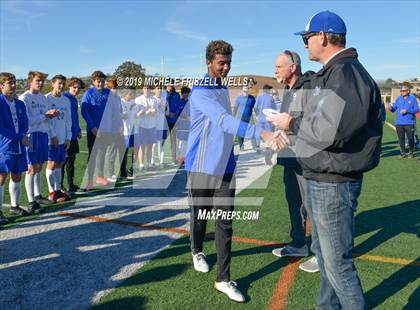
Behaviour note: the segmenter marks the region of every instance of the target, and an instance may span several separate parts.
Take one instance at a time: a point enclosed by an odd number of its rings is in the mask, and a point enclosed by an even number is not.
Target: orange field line
[[[67,212],[63,211],[58,213],[59,215],[72,217],[74,218],[85,219],[97,222],[105,222],[128,226],[136,227],[167,232],[176,233],[184,235],[189,235],[189,231],[181,228],[172,228],[149,224],[143,224],[135,222],[128,221],[97,216],[88,215],[84,215],[77,213],[71,212]],[[354,254],[353,257],[364,260],[377,261],[386,263],[390,263],[402,265],[407,265],[420,266],[420,262],[416,261],[398,258],[392,258],[380,256],[376,256],[364,254]],[[288,243],[281,243],[270,241],[248,238],[241,237],[237,236],[233,236],[232,239],[233,241],[241,243],[252,244],[263,246],[283,246]],[[308,234],[308,227],[310,227],[310,221],[307,225],[307,236]]]

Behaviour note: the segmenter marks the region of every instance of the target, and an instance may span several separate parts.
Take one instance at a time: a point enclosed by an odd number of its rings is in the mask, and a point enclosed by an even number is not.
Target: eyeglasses
[[[302,39],[304,43],[304,45],[308,45],[308,41],[310,37],[317,35],[319,33],[310,33],[306,35],[304,35],[303,34]]]
[[[290,57],[291,60],[293,64],[296,64],[296,61],[294,57],[292,52],[288,50],[285,50],[284,53],[285,54]]]

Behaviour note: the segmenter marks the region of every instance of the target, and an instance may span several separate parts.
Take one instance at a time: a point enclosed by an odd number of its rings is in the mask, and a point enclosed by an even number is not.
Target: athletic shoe
[[[63,197],[60,193],[59,195],[59,191],[56,191],[54,192],[49,193],[49,200],[54,203],[55,203],[59,202],[57,203],[64,202],[66,200],[65,197]]]
[[[64,201],[67,201],[71,199],[71,197],[69,195],[62,191],[56,191],[58,199],[59,198],[64,198]]]
[[[243,295],[237,288],[237,283],[233,281],[228,281],[230,282],[215,282],[215,288],[219,291],[226,294],[231,300],[238,302],[242,302],[246,301]]]
[[[408,158],[414,158],[414,154],[410,152],[408,156]]]
[[[11,208],[10,206],[9,213],[14,215],[25,216],[29,215],[29,213],[25,210],[18,206],[14,207],[12,206]]]
[[[70,185],[69,188],[69,190],[67,190],[71,193],[74,193],[79,191],[80,188],[77,186],[73,184],[74,185]]]
[[[196,254],[192,254],[194,267],[195,270],[201,272],[205,273],[209,272],[209,267],[205,259],[207,257],[201,252],[200,252]]]
[[[7,218],[6,218],[1,210],[0,211],[0,225],[3,225],[8,223],[9,222]]]
[[[109,185],[109,183],[105,178],[101,177],[97,177],[96,180],[96,184],[103,186],[105,186]]]
[[[109,183],[116,183],[117,179],[116,175],[112,175],[111,177],[106,179]]]
[[[402,159],[406,157],[407,155],[405,153],[401,153],[403,154],[400,154],[399,158]]]
[[[35,201],[39,204],[46,205],[51,205],[51,201],[49,199],[42,197],[44,196],[39,195],[34,197]]]
[[[278,257],[303,257],[308,256],[308,249],[307,245],[303,245],[305,246],[299,248],[288,245],[285,246],[285,247],[273,249],[272,254]]]
[[[306,272],[313,273],[319,272],[319,266],[317,260],[318,259],[314,256],[308,260],[304,262],[299,265],[299,269],[300,269]]]
[[[27,208],[26,208],[28,213],[30,214],[34,214],[39,213],[43,210],[40,207],[39,203],[38,203],[35,201],[29,203]]]

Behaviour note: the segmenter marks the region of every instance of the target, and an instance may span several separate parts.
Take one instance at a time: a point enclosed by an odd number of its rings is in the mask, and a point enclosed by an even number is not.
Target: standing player
[[[22,101],[15,99],[16,83],[16,79],[14,75],[3,71],[0,75],[0,87],[1,91],[0,98],[0,112],[1,116],[0,121],[0,225],[8,222],[2,213],[3,195],[3,187],[9,172],[12,178],[9,183],[10,201],[11,202],[10,213],[20,215],[25,215],[28,213],[19,206],[21,173],[27,170],[26,155],[26,151],[25,146],[31,147],[28,137],[26,136],[28,128],[28,120],[25,105]]]
[[[158,154],[159,160],[159,167],[163,167],[164,163],[164,143],[167,138],[168,125],[166,119],[165,114],[166,116],[167,105],[166,100],[163,99],[161,95],[161,86],[155,87],[154,97],[157,102],[157,108],[155,117],[156,119],[156,138],[157,140],[155,144],[153,144],[152,151],[152,167],[154,164],[154,157],[155,151],[156,149]]]
[[[162,93],[162,99],[166,100],[168,109],[166,118],[167,120],[170,137],[171,149],[172,160],[174,165],[176,165],[176,152],[177,148],[176,137],[176,130],[175,125],[177,120],[176,113],[177,112],[180,99],[180,95],[177,92],[173,84],[172,80],[171,83],[166,86],[166,91]]]
[[[135,119],[138,111],[138,108],[134,100],[135,96],[135,90],[129,89],[125,91],[123,96],[121,100],[122,110],[122,118],[124,129],[124,135],[126,147],[125,153],[123,159],[121,173],[122,175],[124,171],[126,176],[132,177],[133,173],[133,164],[137,157],[138,150],[134,146],[134,137],[136,133]],[[127,159],[130,148],[134,148],[132,152],[131,161],[131,168],[127,169]]]
[[[53,90],[46,95],[47,102],[50,109],[56,109],[60,112],[57,117],[51,121],[51,127],[56,133],[58,140],[58,147],[50,143],[48,150],[48,159],[46,171],[46,175],[49,191],[49,200],[53,202],[61,202],[71,199],[68,195],[61,190],[61,180],[62,168],[66,159],[66,152],[69,148],[72,135],[71,108],[70,109],[71,104],[68,98],[62,94],[66,81],[66,77],[60,74],[53,77],[52,82]]]
[[[137,138],[140,146],[138,156],[139,166],[140,170],[149,170],[149,166],[151,162],[152,150],[152,146],[156,141],[156,131],[155,127],[156,123],[155,116],[157,109],[157,103],[156,99],[152,95],[151,90],[151,86],[144,86],[143,90],[143,94],[135,99],[135,101],[138,106],[139,112],[136,114],[139,118],[139,132]]]
[[[56,109],[48,109],[48,105],[45,96],[41,93],[47,74],[37,71],[29,71],[28,76],[29,90],[25,92],[18,98],[25,103],[29,124],[29,128],[28,132],[32,147],[27,150],[27,158],[28,170],[25,179],[25,185],[29,206],[29,211],[39,211],[39,203],[46,204],[52,203],[41,195],[41,177],[42,165],[48,158],[48,146],[49,138],[52,145],[58,145],[58,140],[54,131],[51,126],[50,120],[58,116],[59,111]]]
[[[179,145],[177,161],[180,165],[184,164],[187,147],[187,144],[190,127],[190,114],[188,101],[191,90],[189,87],[185,86],[181,88],[181,98],[177,113],[177,117],[178,119],[176,127],[177,138],[179,141]]]
[[[61,186],[63,189],[64,172],[67,172],[67,177],[68,189],[71,194],[75,192],[80,188],[74,184],[74,173],[75,169],[74,164],[77,156],[75,155],[79,153],[79,148],[78,139],[81,139],[81,129],[79,125],[78,107],[78,103],[77,96],[79,94],[80,90],[85,88],[85,83],[81,80],[77,78],[73,77],[68,82],[69,91],[63,94],[69,99],[71,106],[71,119],[72,123],[71,130],[72,134],[69,148],[67,150],[67,157],[63,166],[62,171]]]

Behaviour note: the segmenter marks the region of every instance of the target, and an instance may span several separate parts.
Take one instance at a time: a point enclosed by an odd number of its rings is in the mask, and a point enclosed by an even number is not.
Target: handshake
[[[287,136],[284,131],[289,129],[289,125],[291,121],[292,117],[287,113],[279,113],[275,111],[276,113],[269,111],[263,111],[266,115],[266,119],[276,127],[277,131],[273,133],[268,131],[264,131],[261,133],[261,137],[267,145],[269,147],[274,151],[278,151],[285,148],[289,145],[289,140]]]

